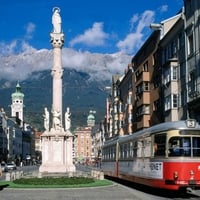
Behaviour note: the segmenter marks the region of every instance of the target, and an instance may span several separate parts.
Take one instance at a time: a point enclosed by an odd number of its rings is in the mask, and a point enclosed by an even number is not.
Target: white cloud
[[[4,42],[0,42],[0,54],[3,55],[9,55],[14,53],[17,46],[17,40],[13,40],[13,41],[9,43],[9,44]]]
[[[137,22],[139,17],[138,14],[137,14],[133,15],[133,16],[130,20],[130,28],[131,26],[130,30],[132,33],[135,23]]]
[[[169,11],[168,10],[168,5],[162,5],[159,9],[161,13]]]
[[[127,66],[130,61],[131,61],[131,57],[127,55],[121,53],[111,54],[96,54],[88,52],[75,51],[71,49],[65,48],[63,50],[63,60],[62,58],[63,63],[63,67],[76,69],[78,71],[86,72],[91,75],[91,79],[98,80],[111,80],[112,75],[115,74],[123,74],[124,70]]]
[[[35,51],[36,49],[29,45],[28,41],[31,39],[32,39],[34,31],[35,31],[35,26],[31,21],[30,24],[29,22],[25,28],[26,30],[24,37],[23,35],[23,38],[17,38],[9,43],[1,42],[0,43],[0,55],[10,55],[18,53],[25,52]]]
[[[30,22],[29,22],[25,28],[26,28],[26,32],[25,37],[27,39],[32,39],[34,31],[35,31],[35,27],[36,27],[34,23]]]
[[[103,23],[99,22],[97,24],[97,22],[93,24],[92,28],[88,29],[81,35],[79,35],[70,41],[70,46],[73,46],[79,43],[81,43],[85,45],[92,46],[99,46],[104,45],[105,41],[108,37],[108,34],[103,31]]]
[[[149,25],[154,21],[154,12],[149,10],[143,12],[141,16],[135,15],[131,18],[130,23],[131,21],[131,29],[133,32],[128,34],[125,39],[120,41],[117,44],[117,48],[118,46],[119,50],[125,53],[131,54],[137,50],[141,45],[143,42],[144,30],[147,26],[149,29]],[[135,29],[133,30],[133,28],[135,25]]]
[[[30,44],[24,41],[22,41],[21,44],[21,50],[24,52],[29,52],[27,53],[34,52],[37,50],[30,45]]]
[[[31,51],[27,51],[17,55],[3,56],[0,57],[0,69],[2,72],[0,75],[0,79],[5,79],[10,81],[17,80],[24,80],[28,78],[32,78],[30,76],[33,72],[45,70],[50,68],[53,65],[51,64],[52,60],[50,59],[52,56],[52,51],[48,50],[33,51],[34,48],[28,47],[32,50]]]
[[[120,50],[121,51],[125,53],[131,54],[132,53],[134,49],[136,49],[140,47],[143,41],[142,40],[142,34],[140,33],[130,33],[130,35],[129,33],[123,41],[119,41],[117,44],[117,46]]]
[[[117,73],[119,74],[123,74],[124,70],[127,66],[130,61],[131,61],[131,57],[121,53],[115,54],[96,54],[88,52],[83,52],[77,51],[67,48],[63,48],[62,53],[62,64],[63,68],[68,68],[83,72],[87,72],[91,76],[91,80],[111,80],[112,75]],[[35,48],[28,47],[31,49],[30,50],[17,55],[5,56],[0,56],[0,68],[1,72],[0,75],[0,79],[5,79],[11,81],[22,80],[37,78],[37,76],[33,76],[33,72],[39,72],[45,70],[49,70],[49,74],[53,64],[53,51],[44,49],[42,50],[31,50]]]

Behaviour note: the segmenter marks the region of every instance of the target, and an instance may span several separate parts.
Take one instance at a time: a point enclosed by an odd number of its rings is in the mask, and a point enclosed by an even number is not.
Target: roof
[[[16,86],[16,89],[14,93],[13,92],[11,96],[13,97],[11,98],[16,98],[23,99],[24,97],[24,95],[21,91],[21,87],[19,83],[19,81]]]

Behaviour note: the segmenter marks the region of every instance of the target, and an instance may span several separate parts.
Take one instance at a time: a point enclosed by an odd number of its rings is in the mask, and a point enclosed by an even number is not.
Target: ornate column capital
[[[55,48],[62,48],[62,47],[64,44],[64,34],[62,33],[50,33],[51,38],[50,41],[54,49]]]
[[[51,75],[56,79],[61,79],[63,76],[63,71],[65,70],[61,69],[61,70],[52,69]]]

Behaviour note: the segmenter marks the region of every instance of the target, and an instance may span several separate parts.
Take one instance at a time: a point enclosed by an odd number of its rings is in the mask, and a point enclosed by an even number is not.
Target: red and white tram
[[[162,123],[146,129],[133,133],[132,135],[122,136],[105,142],[102,153],[102,169],[105,175],[122,179],[154,187],[175,190],[190,188],[196,188],[200,187],[200,125],[194,120],[187,120],[185,121],[179,121]]]

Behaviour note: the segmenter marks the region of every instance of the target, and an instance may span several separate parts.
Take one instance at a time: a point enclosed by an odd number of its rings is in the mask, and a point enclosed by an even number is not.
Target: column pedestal
[[[49,132],[45,132],[41,135],[42,143],[42,164],[39,169],[39,172],[44,173],[62,173],[73,172],[75,171],[75,167],[73,163],[72,156],[72,146],[73,138],[72,134],[68,131],[67,133],[63,131],[63,132],[51,129],[51,131]]]

